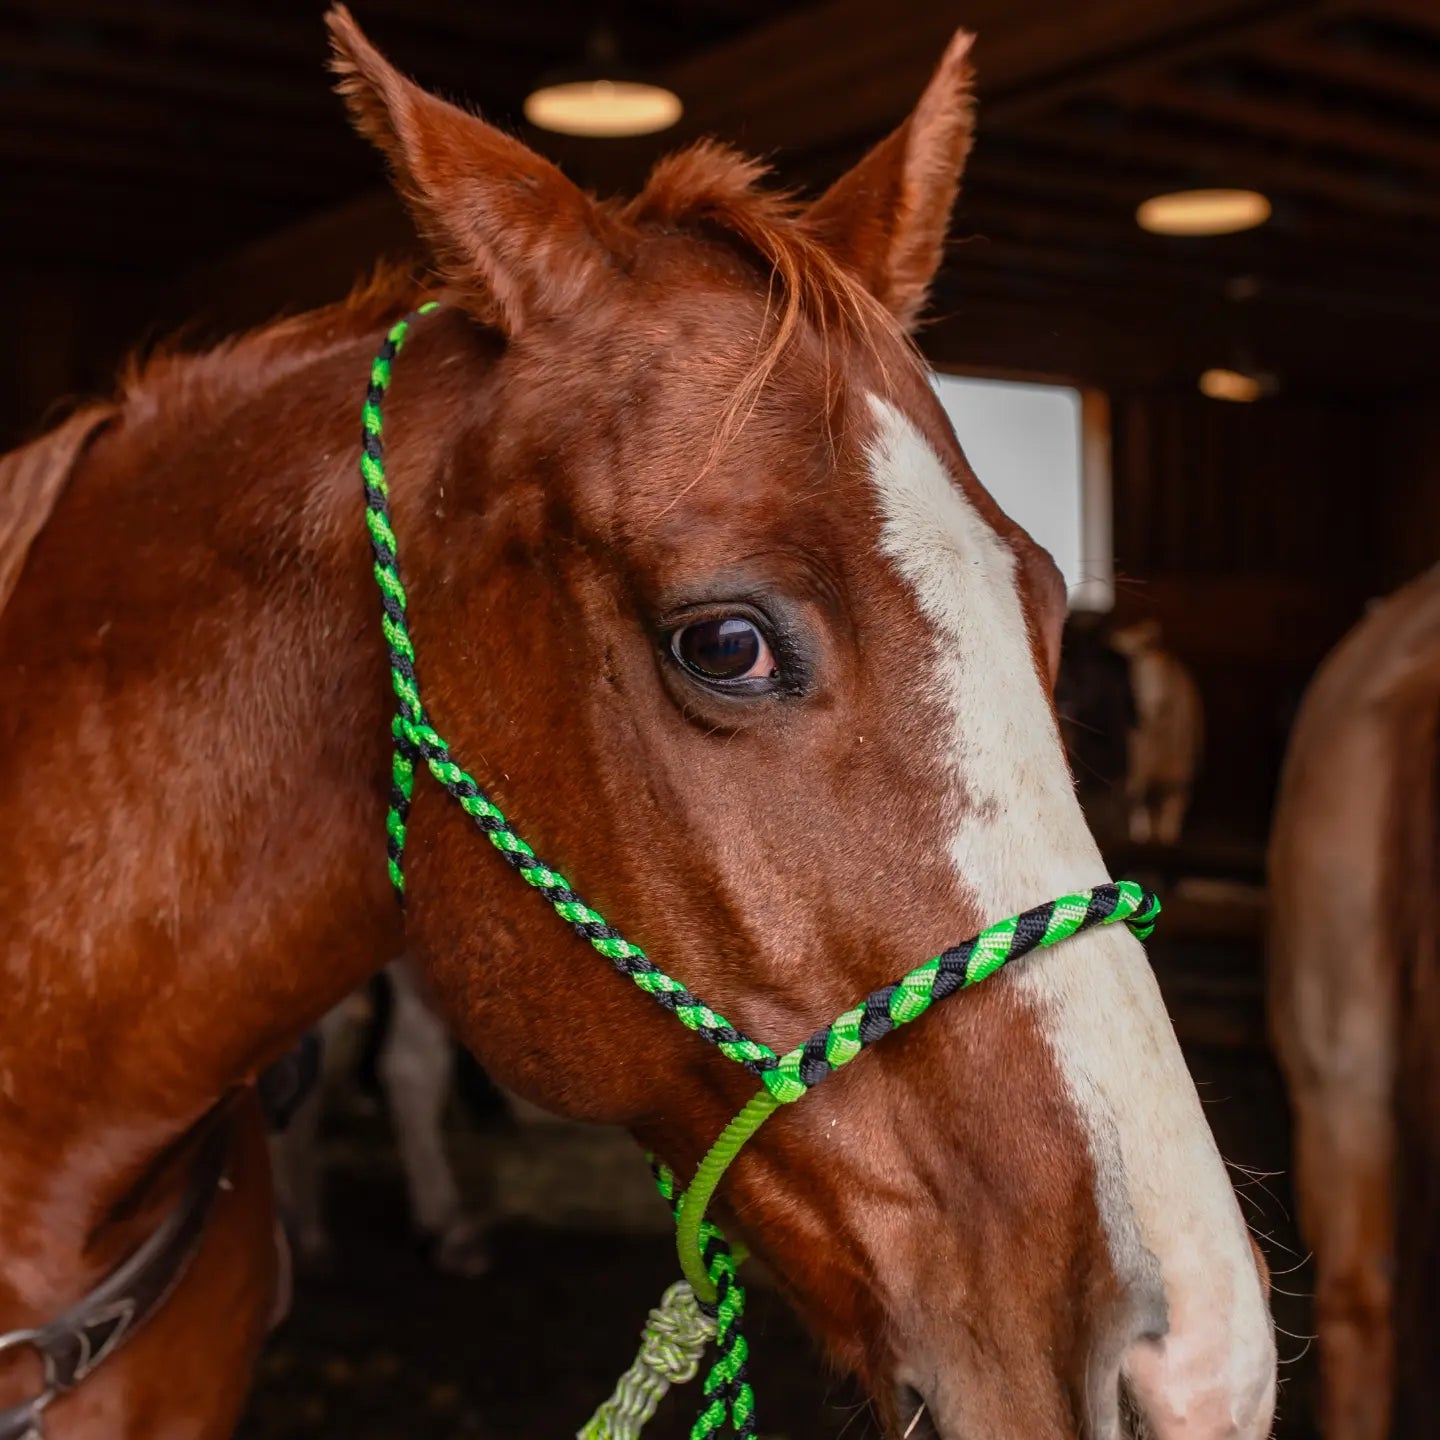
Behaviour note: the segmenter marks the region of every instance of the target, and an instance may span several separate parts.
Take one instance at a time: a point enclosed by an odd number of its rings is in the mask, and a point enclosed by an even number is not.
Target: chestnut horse
[[[1440,568],[1435,568],[1374,608],[1329,655],[1307,692],[1288,749],[1270,845],[1270,1020],[1295,1115],[1298,1215],[1316,1264],[1316,1319],[1321,1367],[1322,1431],[1327,1440],[1382,1440],[1432,1435],[1440,1394],[1440,1071],[1436,1038],[1440,1031],[1440,817],[1436,789],[1440,744]]]
[[[1072,793],[1049,697],[1065,601],[1054,564],[991,500],[971,471],[907,338],[937,267],[971,127],[967,36],[956,37],[911,118],[809,207],[762,189],[761,167],[711,143],[661,161],[636,200],[598,204],[515,140],[403,80],[338,9],[331,18],[343,88],[361,129],[383,149],[435,259],[444,307],[415,325],[388,399],[386,458],[420,661],[436,720],[534,842],[649,951],[748,1031],[789,1046],[883,981],[992,920],[1106,876]],[[420,293],[394,281],[196,357],[166,356],[129,375],[115,405],[88,411],[4,463],[0,699],[7,1019],[0,1046],[0,1327],[39,1324],[91,1288],[181,1194],[197,1119],[227,1093],[246,1115],[201,1248],[164,1308],[48,1415],[58,1440],[228,1434],[271,1309],[275,1264],[268,1180],[246,1086],[261,1066],[400,945],[382,851],[392,707],[357,476],[359,399],[379,339]],[[912,1026],[769,1125],[733,1167],[719,1198],[726,1225],[763,1257],[836,1360],[860,1374],[891,1436],[1115,1437],[1132,1406],[1162,1440],[1258,1440],[1270,1429],[1275,1361],[1260,1269],[1143,953],[1126,933],[1089,931]],[[435,787],[419,786],[412,816],[406,937],[471,1047],[502,1084],[564,1115],[620,1124],[687,1175],[752,1083],[556,926]],[[34,1391],[30,1356],[0,1356],[0,1405]]]

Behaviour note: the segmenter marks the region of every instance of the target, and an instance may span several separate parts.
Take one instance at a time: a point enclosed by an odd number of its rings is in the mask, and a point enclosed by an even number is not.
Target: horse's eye
[[[765,636],[754,622],[739,616],[726,616],[687,624],[671,634],[671,650],[676,660],[690,673],[711,684],[737,684],[741,682],[773,679],[777,674],[777,665]]]

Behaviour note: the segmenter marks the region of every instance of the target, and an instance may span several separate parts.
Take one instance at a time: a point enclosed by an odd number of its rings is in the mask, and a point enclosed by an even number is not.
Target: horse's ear
[[[446,281],[471,300],[477,314],[513,335],[533,321],[574,308],[607,266],[606,248],[600,239],[601,217],[594,203],[550,162],[481,119],[431,95],[397,72],[366,38],[344,5],[334,5],[325,16],[333,46],[332,68],[357,128],[387,156],[399,191],[411,211]]]
[[[959,30],[951,41],[935,73],[911,115],[834,184],[809,209],[809,223],[907,329],[912,328],[923,307],[932,280],[941,263],[950,217],[973,134],[972,72],[969,57],[973,36]]]

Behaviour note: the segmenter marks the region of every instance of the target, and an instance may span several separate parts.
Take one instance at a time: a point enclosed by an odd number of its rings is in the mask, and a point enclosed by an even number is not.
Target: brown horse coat
[[[709,143],[664,160],[633,202],[595,203],[519,143],[403,80],[336,11],[337,68],[360,125],[385,151],[437,260],[446,308],[419,324],[395,373],[386,430],[394,514],[427,700],[457,753],[596,906],[744,1029],[785,1050],[868,992],[987,923],[1106,877],[1065,768],[1049,693],[1064,605],[1056,567],[981,488],[904,336],[939,261],[970,131],[968,36],[957,36],[910,119],[809,208],[761,188],[761,167]],[[129,376],[111,422],[89,441],[34,539],[0,621],[0,895],[9,1011],[0,1042],[0,1327],[43,1321],[94,1283],[178,1193],[187,1129],[400,946],[382,858],[391,705],[356,472],[359,392],[382,334],[422,293],[394,277],[341,306],[267,329],[201,357],[163,357]],[[1261,1440],[1274,1402],[1273,1340],[1243,1222],[1140,946],[1114,929],[1087,934],[942,1008],[771,1121],[728,1174],[718,1211],[769,1264],[830,1351],[869,1385],[887,1433],[958,1437],[1019,1440],[1118,1435],[1123,1387],[1162,1440]],[[755,1084],[588,952],[497,862],[456,805],[423,783],[412,815],[406,936],[467,1041],[501,1082],[556,1111],[620,1123],[686,1174]],[[275,1285],[269,1194],[257,1137],[248,1136],[196,1267],[155,1322],[53,1412],[56,1439],[222,1437],[232,1426]],[[752,625],[770,662],[736,688],[682,665],[678,637],[720,618]],[[0,477],[28,517],[59,480],[19,458]],[[34,1385],[13,1356],[0,1366],[0,1405]]]
[[[1300,1221],[1316,1261],[1325,1440],[1372,1440],[1433,1434],[1440,1320],[1437,1292],[1440,1225],[1440,952],[1437,947],[1436,761],[1440,706],[1440,571],[1438,567],[1375,607],[1328,657],[1308,690],[1290,741],[1270,846],[1270,1021],[1294,1108]]]

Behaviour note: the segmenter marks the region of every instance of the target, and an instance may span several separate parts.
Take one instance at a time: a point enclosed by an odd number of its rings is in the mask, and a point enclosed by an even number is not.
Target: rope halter
[[[744,1254],[731,1248],[705,1213],[724,1174],[744,1145],[780,1106],[793,1103],[892,1030],[920,1018],[935,1002],[984,980],[1011,961],[1096,926],[1124,923],[1142,941],[1152,932],[1161,907],[1156,897],[1131,881],[1101,884],[1001,920],[874,992],[803,1043],[782,1055],[745,1034],[664,971],[580,898],[564,875],[538,858],[472,776],[460,767],[423,706],[406,615],[407,596],[399,574],[383,451],[383,408],[394,364],[414,320],[439,308],[432,300],[392,326],[373,364],[362,413],[361,475],[393,688],[397,699],[388,830],[389,877],[400,901],[404,898],[403,858],[416,769],[420,762],[473,820],[506,862],[576,934],[689,1029],[757,1077],[761,1087],[717,1139],[683,1192],[667,1168],[656,1165],[657,1186],[675,1211],[678,1255],[685,1281],[672,1286],[645,1326],[640,1355],[580,1435],[580,1440],[633,1440],[671,1384],[694,1377],[705,1346],[713,1341],[717,1355],[704,1384],[704,1407],[692,1430],[692,1440],[709,1440],[729,1422],[738,1440],[756,1440],[754,1397],[747,1375],[748,1348],[740,1329],[746,1297],[735,1271]]]

